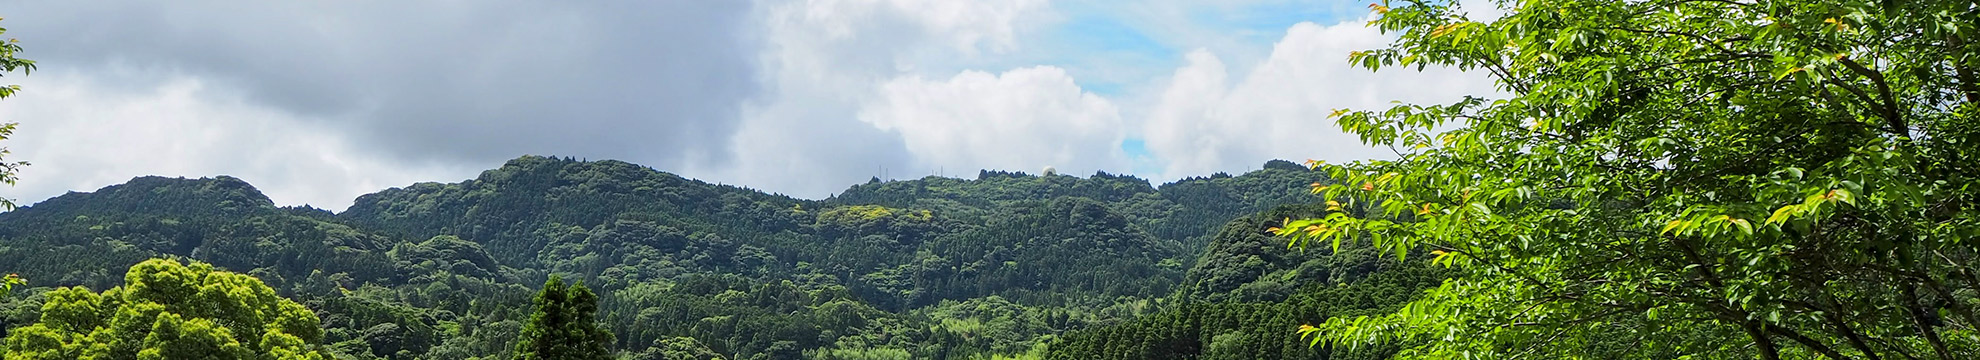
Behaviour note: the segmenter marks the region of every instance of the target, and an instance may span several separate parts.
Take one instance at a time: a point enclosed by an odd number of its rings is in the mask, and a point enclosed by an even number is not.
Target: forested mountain
[[[1323,214],[1326,206],[1305,204],[1283,206],[1230,221],[1218,232],[1171,300],[1174,306],[1124,322],[1070,333],[1048,350],[1050,359],[1385,359],[1396,350],[1388,345],[1335,352],[1309,346],[1294,329],[1333,317],[1379,314],[1413,298],[1424,289],[1438,285],[1448,274],[1440,268],[1396,261],[1365,246],[1346,245],[1339,252],[1287,250],[1284,239],[1272,236],[1266,231],[1284,219]]]
[[[0,329],[34,323],[51,286],[105,289],[123,283],[122,269],[153,257],[184,258],[257,277],[320,315],[328,354],[342,358],[440,359],[505,358],[522,330],[536,286],[554,275],[585,285],[599,297],[599,322],[617,337],[613,349],[626,358],[838,359],[983,357],[1009,355],[1089,358],[1101,343],[1158,343],[1134,351],[1181,356],[1238,344],[1270,343],[1273,349],[1305,349],[1291,328],[1335,312],[1362,311],[1396,303],[1439,278],[1436,272],[1376,258],[1365,249],[1329,254],[1291,251],[1264,230],[1277,220],[1311,214],[1312,207],[1279,205],[1313,202],[1306,189],[1326,177],[1290,162],[1275,161],[1242,176],[1222,174],[1153,186],[1143,179],[1101,173],[1088,177],[984,171],[976,179],[928,178],[859,184],[830,199],[808,200],[701,182],[623,162],[527,156],[458,184],[422,183],[363,196],[341,214],[304,207],[279,207],[239,178],[142,178],[89,193],[72,193],[0,215],[0,264],[30,280],[31,287],[0,304]],[[1151,326],[1192,333],[1184,335],[1146,333]]]

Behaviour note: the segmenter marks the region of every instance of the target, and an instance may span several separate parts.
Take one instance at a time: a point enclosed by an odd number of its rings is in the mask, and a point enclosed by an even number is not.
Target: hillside
[[[1364,253],[1350,259],[1288,252],[1254,227],[1300,208],[1281,208],[1224,225],[1240,217],[1311,199],[1306,185],[1325,180],[1320,174],[1280,160],[1251,173],[1193,178],[1156,186],[1138,178],[1101,173],[1086,177],[984,171],[976,179],[928,178],[858,184],[830,199],[806,200],[702,182],[619,161],[588,161],[529,156],[459,183],[423,183],[362,196],[345,212],[277,207],[251,185],[231,177],[192,179],[144,177],[89,193],[72,193],[0,215],[0,262],[41,288],[0,305],[0,329],[33,321],[44,290],[58,285],[103,289],[120,282],[117,270],[151,257],[185,257],[256,276],[320,313],[334,354],[349,358],[436,359],[499,358],[518,331],[534,286],[554,274],[586,283],[602,296],[601,317],[618,336],[617,349],[632,359],[716,353],[726,358],[959,358],[1040,351],[1057,339],[1115,335],[1082,335],[1209,302],[1283,303],[1314,283],[1346,283],[1382,267]]]

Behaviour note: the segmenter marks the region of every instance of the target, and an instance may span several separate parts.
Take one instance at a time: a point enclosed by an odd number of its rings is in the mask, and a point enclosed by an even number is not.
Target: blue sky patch
[[[1140,138],[1127,138],[1121,142],[1121,148],[1129,159],[1132,173],[1137,174],[1157,174],[1162,171],[1165,163],[1151,153],[1147,148],[1144,140]]]

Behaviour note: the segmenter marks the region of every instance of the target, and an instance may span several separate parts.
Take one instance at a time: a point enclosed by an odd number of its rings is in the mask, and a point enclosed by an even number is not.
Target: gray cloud
[[[1049,164],[1064,170],[1137,171],[1156,180],[1247,169],[1271,158],[1351,160],[1381,154],[1334,131],[1310,135],[1297,130],[1332,128],[1324,119],[1332,109],[1490,90],[1490,83],[1443,72],[1397,76],[1352,71],[1340,61],[1347,50],[1380,45],[1390,38],[1351,21],[1330,26],[1300,25],[1264,39],[1198,21],[1192,2],[1150,0],[1141,5],[1058,8],[1048,0],[788,0],[577,3],[511,0],[422,2],[0,1],[1,23],[42,66],[40,73],[16,80],[28,89],[0,104],[0,121],[21,122],[10,159],[33,161],[19,188],[0,188],[0,195],[30,203],[68,190],[90,190],[141,175],[193,176],[234,175],[255,183],[280,203],[339,208],[360,194],[419,181],[457,181],[522,153],[622,159],[689,176],[814,199],[885,172],[895,179],[939,173],[969,177],[979,166],[1032,171]],[[1064,10],[1119,13],[1161,48],[1202,49],[1168,62],[1052,43],[1054,24],[1083,17]],[[1149,153],[1131,155],[1122,145],[1131,138]],[[1083,89],[1095,78],[1111,91]]]
[[[902,0],[852,1],[809,1],[767,0],[757,2],[752,28],[759,29],[764,44],[757,60],[763,91],[744,105],[743,126],[728,146],[738,160],[727,163],[704,163],[690,168],[690,175],[804,197],[821,198],[886,172],[888,178],[915,178],[948,170],[948,174],[975,174],[963,164],[931,164],[909,148],[900,133],[879,129],[857,118],[864,105],[878,98],[880,85],[890,80],[917,73],[919,65],[951,63],[972,56],[997,56],[1016,47],[1014,24],[1044,8],[1043,0],[926,1]],[[999,148],[973,150],[991,153],[1017,144],[997,144]]]
[[[727,140],[738,127],[740,105],[756,91],[756,40],[745,27],[751,4],[732,1],[674,1],[613,3],[502,1],[402,2],[123,2],[82,4],[51,2],[11,2],[5,14],[9,35],[27,40],[27,56],[41,62],[43,71],[73,70],[93,74],[130,74],[99,69],[136,68],[136,73],[181,74],[203,79],[208,85],[236,89],[249,102],[346,130],[354,143],[409,161],[492,162],[526,153],[621,158],[662,168],[727,160]],[[164,81],[160,79],[97,79],[144,88]]]

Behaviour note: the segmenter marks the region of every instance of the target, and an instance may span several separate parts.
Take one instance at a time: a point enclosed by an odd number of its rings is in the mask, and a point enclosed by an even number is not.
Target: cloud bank
[[[516,155],[537,154],[621,159],[692,177],[817,199],[874,176],[909,178],[938,173],[969,174],[980,168],[1032,171],[1051,165],[1067,173],[1132,173],[1157,180],[1252,169],[1271,158],[1349,160],[1387,155],[1343,135],[1324,117],[1335,108],[1377,108],[1394,101],[1441,102],[1493,90],[1485,77],[1448,70],[1367,72],[1345,65],[1346,52],[1382,46],[1391,38],[1362,26],[1364,14],[1340,7],[1273,1],[1202,4],[1183,2],[824,0],[692,1],[586,4],[506,1],[395,3],[49,2],[13,2],[0,16],[42,69],[27,77],[6,77],[27,89],[0,104],[0,121],[21,122],[11,159],[30,160],[19,187],[0,189],[0,195],[31,203],[69,190],[88,191],[141,175],[238,176],[256,184],[282,204],[342,209],[358,194],[419,181],[459,181]]]
[[[1256,166],[1251,162],[1274,158],[1331,160],[1336,161],[1396,157],[1392,149],[1366,146],[1353,135],[1344,133],[1327,117],[1336,109],[1381,110],[1396,102],[1425,104],[1453,102],[1467,94],[1488,95],[1496,92],[1490,79],[1445,68],[1428,68],[1421,72],[1400,69],[1376,73],[1346,64],[1347,52],[1377,48],[1391,39],[1357,21],[1325,26],[1302,22],[1289,28],[1267,57],[1247,74],[1235,74],[1215,54],[1201,50],[1190,53],[1186,65],[1176,70],[1145,125],[1148,147],[1157,156],[1169,162],[1163,174],[1176,175],[1235,170],[1232,165]]]

